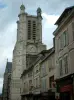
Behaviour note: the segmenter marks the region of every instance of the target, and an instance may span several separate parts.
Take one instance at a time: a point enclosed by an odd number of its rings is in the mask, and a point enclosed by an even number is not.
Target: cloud
[[[53,24],[53,27],[55,22],[59,17],[59,15],[49,15],[45,13],[42,13],[42,15],[45,19],[46,17],[47,22],[52,26]]]
[[[6,5],[0,2],[0,9],[3,8],[7,7],[6,6]]]
[[[42,14],[44,20],[43,21],[43,41],[46,45],[47,43],[47,48],[51,48],[53,45],[53,33],[52,35],[53,31],[57,28],[56,27],[54,24],[57,19],[58,19],[59,15],[48,15],[45,13]]]
[[[0,93],[2,93],[3,82],[3,78],[0,78]]]
[[[4,70],[5,72],[6,62],[6,61],[8,57],[9,61],[12,61],[12,53],[14,46],[14,45],[16,41],[16,25],[14,21],[13,23],[12,23],[6,27],[4,31],[2,31],[4,32],[0,34],[0,59],[1,57],[0,62],[0,75],[1,79],[3,76]]]

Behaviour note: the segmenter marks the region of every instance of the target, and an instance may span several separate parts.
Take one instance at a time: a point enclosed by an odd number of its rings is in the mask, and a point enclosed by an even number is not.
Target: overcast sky
[[[16,33],[17,26],[16,21],[18,20],[18,16],[20,8],[21,3],[22,5],[22,1],[25,6],[26,10],[27,13],[36,15],[36,11],[38,7],[41,7],[42,11],[43,21],[43,26],[42,31],[43,29],[43,33],[42,40],[43,38],[43,43],[47,45],[47,49],[48,48],[52,47],[53,43],[53,39],[52,41],[53,36],[52,34],[56,27],[57,26],[54,26],[55,21],[57,20],[60,15],[66,7],[73,6],[74,2],[74,0],[50,0],[52,1],[48,0],[0,0],[0,94],[2,90],[3,78],[3,74],[5,70],[5,67],[7,59],[7,57],[9,61],[12,61],[12,53],[16,40],[16,35],[17,31]]]

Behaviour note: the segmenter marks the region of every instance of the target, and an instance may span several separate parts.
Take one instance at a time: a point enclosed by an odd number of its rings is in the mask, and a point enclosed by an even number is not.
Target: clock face
[[[36,47],[33,45],[29,45],[27,49],[28,52],[36,52]]]

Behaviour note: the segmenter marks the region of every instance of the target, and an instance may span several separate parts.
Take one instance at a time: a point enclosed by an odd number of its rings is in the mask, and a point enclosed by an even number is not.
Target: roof
[[[27,68],[31,66],[33,62],[37,59],[38,55],[36,55],[26,54],[26,62]]]
[[[38,54],[48,54],[51,50],[53,48],[51,48],[47,50],[43,50]]]
[[[34,60],[36,61],[32,63],[33,67],[39,60],[43,60],[46,56],[52,49],[51,47],[50,49],[41,51],[37,56],[38,57]]]
[[[63,18],[64,17],[66,17],[69,12],[73,10],[71,9],[74,9],[74,6],[70,6],[72,7],[67,7],[63,12],[56,22],[55,25],[59,24]]]
[[[5,73],[11,73],[12,66],[12,62],[7,62],[6,66]]]
[[[49,49],[50,51],[48,55],[40,62],[42,63],[44,61],[55,52],[54,46],[53,48]]]

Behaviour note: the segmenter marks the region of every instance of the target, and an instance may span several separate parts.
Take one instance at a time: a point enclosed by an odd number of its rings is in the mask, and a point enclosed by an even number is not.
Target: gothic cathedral
[[[10,94],[10,100],[21,100],[21,96],[20,92],[21,90],[22,82],[20,78],[22,73],[26,68],[27,70],[27,68],[26,61],[27,63],[26,57],[27,59],[26,55],[28,54],[32,55],[36,55],[42,51],[42,50],[46,50],[46,44],[45,46],[42,42],[42,21],[41,10],[39,7],[37,10],[37,16],[33,15],[30,15],[25,12],[25,6],[22,4],[20,8],[20,14],[18,15],[19,19],[17,22],[17,39],[13,52],[12,70],[11,79]]]

